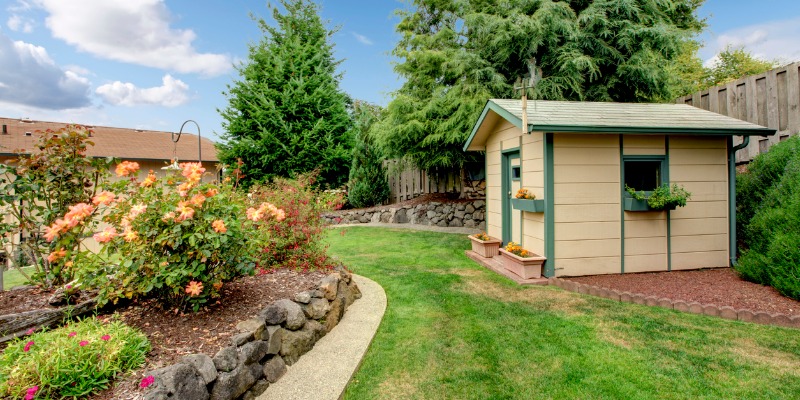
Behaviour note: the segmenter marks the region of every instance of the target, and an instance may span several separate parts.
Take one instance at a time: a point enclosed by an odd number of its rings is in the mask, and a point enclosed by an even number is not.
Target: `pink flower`
[[[110,340],[110,335],[106,334],[101,337],[102,340],[106,341]]]
[[[142,379],[140,386],[142,388],[146,388],[154,383],[155,380],[153,376],[151,375],[149,375]]]
[[[35,344],[34,341],[31,341],[27,342],[23,349],[24,352],[29,352],[30,348]]]
[[[226,233],[227,229],[225,225],[223,220],[216,220],[212,222],[212,226],[216,233]]]
[[[84,340],[79,342],[79,346],[83,347],[87,345],[88,345],[88,341]]]
[[[78,334],[74,331],[73,331],[69,333],[68,336],[69,337],[73,337],[77,335]]]
[[[134,162],[127,161],[123,161],[123,162],[117,165],[115,171],[118,177],[128,176],[134,174],[138,171],[140,167],[138,163]]]
[[[27,335],[31,335],[34,334],[35,331],[34,328],[29,328],[31,329],[27,330],[25,334]]]
[[[102,191],[93,197],[92,202],[95,206],[101,205],[108,205],[115,200],[115,194],[111,192],[107,191]]]
[[[102,243],[106,243],[110,241],[119,234],[114,227],[107,227],[101,232],[96,233],[93,237],[97,242]]]
[[[24,400],[33,400],[35,397],[36,392],[40,389],[39,388],[38,386],[34,386],[26,390],[26,395],[24,398]]]

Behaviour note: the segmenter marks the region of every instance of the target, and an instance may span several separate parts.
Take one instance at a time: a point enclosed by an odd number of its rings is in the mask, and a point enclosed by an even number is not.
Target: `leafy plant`
[[[79,251],[83,238],[80,229],[72,229],[82,222],[84,210],[80,211],[81,215],[68,213],[69,207],[79,203],[87,203],[106,179],[111,160],[92,158],[86,155],[87,148],[95,144],[89,140],[90,130],[77,125],[71,125],[56,131],[36,132],[40,136],[33,149],[15,149],[17,158],[6,164],[0,164],[0,206],[7,218],[0,220],[0,246],[11,249],[11,254],[20,255],[14,259],[14,267],[19,268],[32,265],[35,271],[30,275],[20,268],[19,272],[28,280],[48,288],[66,283],[74,278],[74,270],[67,263],[70,257]],[[62,225],[72,225],[57,243],[46,241],[42,228],[53,224],[66,215],[71,217],[68,221],[60,220]]]
[[[119,321],[103,322],[95,318],[89,318],[52,330],[35,333],[13,340],[0,356],[0,396],[27,399],[73,397],[84,396],[108,387],[110,381],[120,373],[134,369],[143,364],[150,345],[145,335]]]
[[[384,166],[379,152],[368,133],[371,126],[379,117],[381,109],[377,106],[362,102],[355,102],[353,115],[355,122],[355,145],[352,156],[353,160],[348,181],[348,201],[355,208],[369,207],[381,204],[390,197],[390,189],[387,177],[387,170]]]
[[[685,206],[687,201],[691,198],[691,193],[687,191],[683,187],[676,184],[665,184],[658,187],[649,194],[643,191],[638,191],[626,185],[626,191],[634,198],[638,200],[646,200],[650,209],[655,210],[659,210],[672,209]]]
[[[491,240],[490,236],[485,232],[480,232],[482,233],[475,234],[474,237],[475,238],[482,241],[486,241]]]
[[[518,244],[514,242],[510,242],[503,248],[507,251],[520,257],[528,257],[531,255],[530,252],[524,249]]]
[[[515,198],[520,199],[535,199],[535,195],[531,193],[526,189],[524,188],[520,188],[515,195]]]

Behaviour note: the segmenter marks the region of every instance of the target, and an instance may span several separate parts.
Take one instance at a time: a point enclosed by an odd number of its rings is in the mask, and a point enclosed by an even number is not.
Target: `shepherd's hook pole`
[[[180,138],[180,136],[183,132],[183,130],[186,124],[190,122],[194,124],[197,128],[198,142],[198,163],[202,163],[202,155],[201,144],[202,146],[201,138],[201,134],[199,125],[196,121],[192,120],[186,120],[182,125],[178,134],[178,141]],[[177,142],[177,141],[174,137],[175,134],[173,133],[173,142]]]

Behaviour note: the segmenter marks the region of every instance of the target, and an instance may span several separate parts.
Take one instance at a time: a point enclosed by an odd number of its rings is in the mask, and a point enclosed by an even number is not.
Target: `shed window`
[[[625,185],[638,191],[652,191],[664,182],[664,159],[638,159],[634,160],[624,160],[624,181]]]
[[[521,178],[521,167],[519,166],[514,166],[511,168],[512,176],[512,180],[520,180]]]

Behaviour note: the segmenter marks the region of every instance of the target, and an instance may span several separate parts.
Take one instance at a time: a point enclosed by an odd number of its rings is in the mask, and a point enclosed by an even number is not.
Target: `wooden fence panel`
[[[459,193],[463,190],[459,171],[440,169],[436,168],[428,172],[411,167],[405,167],[404,169],[398,160],[388,160],[383,163],[388,169],[389,173],[388,178],[391,192],[389,202],[390,204],[412,199],[421,195],[432,193]]]
[[[737,163],[749,162],[755,156],[768,150],[770,146],[800,132],[800,61],[759,74],[750,76],[722,85],[676,99],[676,103],[682,103],[772,128],[778,131],[773,137],[752,137],[747,148],[737,152]],[[741,138],[734,138],[734,144],[741,144]]]

